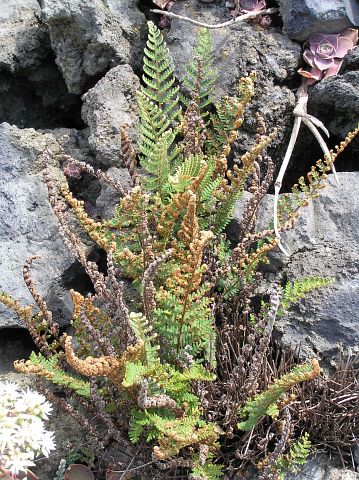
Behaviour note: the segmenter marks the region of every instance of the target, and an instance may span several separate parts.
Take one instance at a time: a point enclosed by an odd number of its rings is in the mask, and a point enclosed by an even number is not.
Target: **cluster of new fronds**
[[[0,301],[17,312],[24,320],[41,352],[15,364],[17,371],[34,374],[60,386],[80,405],[80,410],[40,385],[42,392],[76,419],[103,447],[110,441],[122,442],[124,432],[134,444],[142,438],[153,443],[152,460],[162,471],[180,467],[191,471],[191,478],[214,480],[221,477],[222,467],[217,460],[222,435],[229,437],[256,426],[264,416],[280,414],[285,393],[294,385],[318,375],[319,367],[315,361],[295,367],[278,379],[265,377],[268,381],[265,386],[261,380],[262,368],[269,354],[273,324],[279,309],[302,297],[306,291],[327,284],[321,279],[284,288],[280,307],[280,289],[274,288],[269,302],[257,313],[251,303],[258,281],[257,268],[277,242],[274,230],[255,233],[255,220],[260,202],[270,185],[274,168],[266,150],[276,133],[267,134],[263,119],[258,115],[258,129],[253,147],[229,166],[229,160],[246,105],[253,95],[255,75],[241,79],[236,97],[226,97],[212,105],[214,78],[210,33],[201,30],[193,61],[189,64],[185,84],[190,91],[190,97],[182,103],[172,61],[160,31],[150,21],[148,39],[145,51],[143,85],[138,93],[141,173],[137,170],[136,150],[130,142],[126,125],[120,130],[123,158],[133,184],[127,191],[108,175],[63,153],[61,157],[71,165],[108,183],[120,196],[112,219],[96,221],[89,216],[82,201],[76,199],[65,185],[56,186],[49,170],[43,170],[51,206],[58,220],[61,235],[92,281],[95,292],[86,296],[72,290],[74,338],[60,332],[44,300],[38,292],[30,274],[32,258],[24,265],[24,278],[38,308],[24,307],[6,294],[0,294]],[[231,219],[234,206],[247,187],[252,194],[244,219],[239,245],[230,249],[222,233]],[[78,223],[107,254],[106,274],[88,258],[88,251],[77,233]],[[298,212],[287,203],[281,229],[292,227]],[[132,282],[131,307],[125,300],[124,280]],[[237,323],[228,314],[236,301]],[[51,152],[45,151],[41,157],[48,166]],[[257,322],[255,327],[247,321],[254,314]],[[90,413],[96,424],[83,415],[83,410]]]

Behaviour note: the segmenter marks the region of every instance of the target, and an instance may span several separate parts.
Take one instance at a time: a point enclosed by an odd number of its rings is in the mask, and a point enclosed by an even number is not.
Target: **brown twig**
[[[226,22],[219,24],[209,24],[192,19],[188,17],[157,9],[151,9],[150,11],[167,17],[174,18],[191,23],[195,25],[209,29],[216,29],[228,27],[237,23],[255,18],[259,16],[266,15],[274,14],[279,12],[279,8],[270,8],[255,12],[250,12],[239,16]]]

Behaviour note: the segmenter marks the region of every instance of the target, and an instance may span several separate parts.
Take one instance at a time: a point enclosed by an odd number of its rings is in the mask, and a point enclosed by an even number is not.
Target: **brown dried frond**
[[[188,458],[178,457],[170,459],[166,461],[161,461],[156,457],[160,456],[160,454],[159,447],[154,447],[154,450],[152,454],[152,458],[156,466],[159,470],[170,470],[178,468],[190,468],[194,465],[192,460]]]
[[[244,115],[245,103],[240,102],[236,99],[232,99],[232,102],[235,102],[236,108],[234,119],[233,129],[227,134],[226,142],[224,144],[221,149],[221,153],[217,157],[215,171],[214,170],[215,175],[220,175],[224,176],[228,168],[228,157],[231,151],[231,145],[236,141],[238,137],[238,133],[237,131],[241,126],[244,120]]]
[[[178,237],[183,244],[188,247],[198,235],[198,222],[196,213],[197,209],[197,199],[195,194],[191,191],[189,191],[188,202],[186,212],[184,216],[178,233]]]
[[[38,292],[31,276],[30,269],[33,261],[42,257],[38,256],[32,256],[27,259],[23,267],[23,277],[26,285],[28,289],[35,301],[41,312],[43,317],[46,321],[51,333],[55,337],[57,337],[59,332],[59,325],[53,321],[52,312],[48,308],[46,303],[42,296]]]
[[[257,124],[256,137],[256,141],[257,145],[261,141],[262,137],[266,135],[267,131],[265,120],[263,116],[258,111],[256,114]]]
[[[86,268],[87,261],[84,246],[72,227],[67,212],[67,207],[63,200],[58,197],[58,193],[48,168],[43,169],[43,175],[48,191],[48,198],[53,211],[59,223],[59,232],[67,247],[74,255],[84,268]],[[42,154],[46,165],[51,161],[51,152],[47,150]]]
[[[359,437],[359,424],[357,420],[359,416],[359,355],[349,352],[346,356],[340,347],[339,356],[334,372],[328,377],[321,376],[312,382],[299,385],[296,389],[298,400],[290,405],[291,414],[298,430],[306,430],[313,444],[325,448],[331,452],[340,454],[343,464],[352,464],[352,457],[351,448],[357,445]]]
[[[291,419],[291,415],[288,407],[284,407],[282,410],[282,421],[279,422],[280,428],[280,438],[276,445],[274,450],[271,454],[261,461],[259,466],[257,467],[261,470],[258,477],[258,480],[279,480],[276,466],[279,458],[283,453],[288,443],[290,436],[292,428]]]
[[[79,161],[68,155],[63,152],[62,154],[62,158],[67,161],[70,165],[72,164],[76,166],[81,170],[86,172],[91,175],[103,181],[112,187],[122,196],[126,194],[120,182],[119,182],[114,179],[108,174],[104,172],[99,169],[95,170],[92,166],[84,162]]]
[[[0,292],[0,302],[7,307],[15,312],[19,317],[23,319],[26,325],[29,323],[33,314],[33,307],[29,305],[24,307],[22,306],[18,300],[14,299],[10,296],[3,292]]]
[[[31,374],[35,374],[46,379],[51,380],[54,376],[54,374],[48,371],[43,367],[40,365],[35,365],[29,360],[18,360],[14,361],[14,367],[16,371],[20,373]]]
[[[84,229],[91,238],[102,248],[106,251],[116,248],[116,244],[114,241],[114,235],[108,238],[107,231],[104,224],[97,222],[93,219],[89,217],[85,210],[83,201],[75,199],[71,193],[68,188],[62,187],[60,190],[61,194],[66,201],[70,206],[77,219],[78,219]]]
[[[64,335],[64,345],[66,360],[72,368],[82,375],[87,376],[92,376],[96,377],[103,376],[108,378],[120,389],[123,378],[123,372],[119,361],[116,357],[110,356],[104,356],[96,358],[89,356],[83,360],[78,357],[75,353],[72,346],[72,337],[70,336]]]
[[[183,211],[187,206],[189,201],[190,193],[187,189],[185,192],[180,193],[173,195],[172,203],[166,205],[161,214],[157,227],[157,231],[162,237],[167,239],[170,238],[173,228]]]
[[[167,395],[163,394],[152,396],[148,396],[148,381],[144,378],[141,383],[141,387],[138,396],[137,402],[140,408],[144,409],[153,408],[165,408],[173,412],[178,416],[182,416],[183,411],[174,400]]]
[[[74,307],[72,323],[76,331],[79,345],[79,351],[81,355],[89,353],[95,346],[94,341],[105,355],[114,355],[114,350],[107,339],[114,329],[112,320],[105,312],[94,305],[95,297],[91,296],[83,297],[80,293],[70,290]]]
[[[122,281],[118,281],[116,275],[116,270],[113,259],[113,253],[111,250],[107,255],[108,274],[107,279],[112,291],[107,290],[107,298],[115,308],[115,312],[111,315],[113,330],[111,335],[114,339],[117,335],[121,347],[126,348],[129,343],[134,341],[134,335],[130,323],[129,310],[124,300],[123,295],[124,284]]]
[[[257,159],[259,155],[262,155],[266,148],[270,145],[277,134],[276,129],[269,135],[264,136],[260,139],[259,143],[255,143],[251,149],[243,155],[241,157],[241,162],[245,167],[254,163]]]
[[[254,230],[256,223],[258,211],[261,202],[265,195],[268,191],[270,187],[273,178],[274,170],[274,163],[270,157],[266,155],[264,158],[267,169],[265,176],[262,182],[260,182],[260,177],[256,177],[256,182],[255,188],[250,189],[252,195],[245,208],[245,211],[242,218],[240,231],[239,240],[240,241],[246,236]],[[275,233],[273,231],[272,235]]]
[[[205,140],[207,136],[205,124],[200,114],[198,109],[198,105],[195,99],[192,99],[189,103],[188,107],[184,115],[184,118],[182,126],[182,130],[184,137],[182,144],[183,144],[183,152],[185,156],[200,154],[202,153],[203,145]]]
[[[140,185],[141,181],[136,167],[137,165],[136,158],[136,154],[131,141],[128,134],[129,126],[128,124],[124,124],[120,129],[121,145],[121,150],[123,155],[124,163],[130,175],[132,182],[134,186]]]
[[[265,361],[270,344],[274,324],[280,304],[280,290],[276,284],[270,291],[270,307],[265,318],[262,322],[262,325],[258,328],[263,328],[258,345],[249,362],[249,367],[247,375],[247,379],[245,389],[245,394],[248,399],[254,397],[258,390],[260,371]]]
[[[241,102],[243,106],[245,106],[249,103],[253,96],[255,92],[254,91],[254,85],[256,78],[256,74],[253,70],[247,77],[242,77],[239,82],[238,88],[237,89],[239,101]]]
[[[120,361],[121,365],[125,366],[127,362],[131,362],[134,363],[143,360],[143,359],[145,352],[145,347],[143,341],[139,341],[134,345],[129,345],[126,349],[122,356]]]

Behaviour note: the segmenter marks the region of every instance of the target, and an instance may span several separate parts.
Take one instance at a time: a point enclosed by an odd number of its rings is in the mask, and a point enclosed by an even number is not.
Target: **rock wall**
[[[48,202],[38,155],[46,147],[58,153],[60,139],[66,152],[97,167],[109,169],[126,188],[130,180],[121,163],[119,126],[129,122],[131,136],[136,140],[137,109],[134,97],[140,85],[141,63],[146,34],[146,18],[155,19],[149,12],[150,2],[134,0],[7,0],[0,6],[0,191],[0,288],[27,303],[32,301],[22,280],[22,265],[30,255],[40,255],[33,272],[38,288],[62,325],[66,325],[71,315],[69,287],[89,288],[84,273],[64,245],[59,235],[57,223]],[[316,354],[330,360],[335,353],[338,341],[353,349],[359,345],[359,203],[358,155],[359,143],[358,139],[347,150],[339,164],[340,185],[336,187],[331,177],[329,188],[306,210],[295,232],[289,233],[284,240],[292,255],[288,261],[278,253],[273,255],[267,279],[291,280],[314,275],[335,277],[335,284],[310,295],[278,323],[276,334],[285,345],[301,343],[306,355]],[[256,111],[264,115],[269,131],[276,128],[279,134],[270,151],[278,171],[291,132],[296,89],[301,82],[296,70],[303,65],[301,41],[315,31],[336,32],[347,26],[358,25],[358,4],[356,0],[318,1],[280,0],[281,17],[274,17],[272,24],[264,28],[255,23],[245,23],[212,31],[215,65],[219,74],[216,97],[233,94],[240,77],[254,70],[257,74],[257,90],[234,150],[234,158],[238,158],[253,142]],[[334,146],[358,122],[359,102],[359,50],[358,46],[347,57],[339,75],[322,81],[311,88],[308,109],[325,123],[331,133],[330,146]],[[70,180],[70,186],[76,196],[86,201],[94,216],[108,218],[117,199],[114,191],[83,174],[79,181]],[[196,26],[173,19],[170,30],[164,33],[180,77],[189,59],[198,31]],[[285,192],[322,154],[312,138],[303,128],[284,183]],[[223,0],[207,3],[194,0],[177,0],[172,11],[210,23],[220,23],[231,18]],[[0,306],[0,329],[24,326],[12,313]],[[266,227],[271,219],[273,199],[269,194],[264,201],[260,225]],[[238,233],[242,207],[239,202],[229,231],[234,239]],[[305,478],[348,478],[332,475],[322,466]],[[51,169],[58,181],[63,181],[62,164],[54,158]],[[95,258],[102,256],[89,242],[88,251]],[[276,0],[267,0],[270,6],[276,6]]]

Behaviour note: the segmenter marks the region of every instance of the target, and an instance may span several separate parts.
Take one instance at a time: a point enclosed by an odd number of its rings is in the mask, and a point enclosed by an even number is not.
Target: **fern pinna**
[[[260,262],[275,245],[274,231],[254,232],[254,220],[259,202],[269,185],[273,166],[265,153],[276,132],[267,134],[260,118],[256,138],[251,150],[229,165],[229,157],[243,119],[245,107],[253,95],[255,74],[241,79],[236,97],[224,97],[215,105],[211,104],[215,77],[209,32],[202,29],[184,83],[190,94],[186,101],[182,98],[171,58],[160,31],[149,21],[149,34],[144,57],[143,85],[137,95],[140,115],[139,128],[139,157],[142,171],[137,170],[135,149],[130,143],[125,125],[121,129],[122,150],[133,184],[127,191],[105,174],[75,159],[70,160],[79,168],[110,184],[121,198],[111,220],[96,221],[89,216],[83,203],[75,198],[66,186],[57,187],[48,170],[43,171],[50,203],[59,222],[61,235],[92,281],[95,293],[85,296],[71,290],[74,307],[72,323],[76,338],[61,334],[31,278],[28,264],[23,275],[39,309],[24,307],[6,294],[0,294],[0,301],[22,317],[41,352],[15,364],[18,371],[35,374],[64,388],[83,407],[92,413],[108,432],[106,440],[120,441],[125,432],[133,443],[143,438],[153,443],[152,462],[161,469],[183,468],[191,471],[191,478],[213,480],[222,478],[224,469],[217,460],[222,436],[241,438],[240,430],[255,429],[265,415],[278,412],[284,392],[300,381],[312,378],[320,372],[316,363],[299,366],[270,385],[272,377],[265,379],[266,390],[260,393],[260,373],[271,371],[266,362],[269,341],[267,323],[272,327],[278,309],[265,309],[258,315],[251,304],[256,286],[256,271]],[[231,218],[234,205],[248,186],[253,195],[244,223],[249,226],[234,250],[222,235]],[[73,227],[74,218],[107,254],[106,274],[88,259],[83,243]],[[281,315],[290,302],[302,297],[306,291],[327,284],[319,279],[284,289]],[[282,204],[282,229],[288,229],[295,222],[297,205]],[[234,328],[229,322],[234,310],[243,323]],[[259,174],[265,158],[269,164],[263,182]],[[42,155],[45,164],[50,165],[51,152],[45,151]],[[246,320],[256,316],[260,319],[256,328]],[[310,197],[320,180],[316,175],[314,187],[307,192]],[[300,444],[290,455],[300,457]],[[73,406],[67,405],[67,412],[74,413]]]

